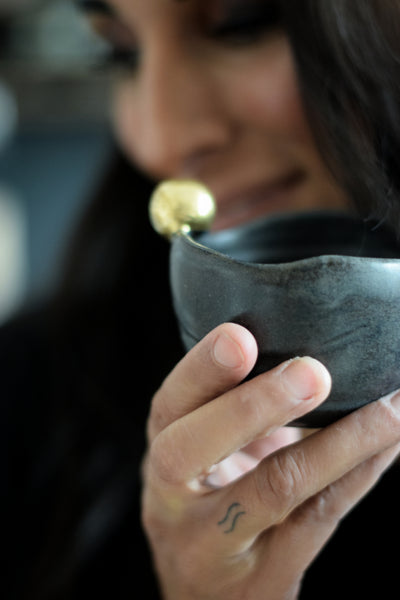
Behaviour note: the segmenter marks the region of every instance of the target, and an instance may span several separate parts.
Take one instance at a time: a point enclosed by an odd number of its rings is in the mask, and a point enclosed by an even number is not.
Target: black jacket
[[[168,278],[168,245],[152,232],[148,224],[146,204],[138,201],[149,193],[132,184],[130,170],[120,166],[104,187],[104,198],[90,214],[74,244],[77,249],[70,262],[60,292],[39,308],[20,316],[0,329],[1,471],[2,475],[1,540],[5,555],[1,577],[2,597],[8,600],[155,599],[158,595],[150,555],[140,522],[140,468],[145,446],[145,425],[151,398],[159,384],[183,353],[170,300]],[[306,575],[301,599],[350,598],[394,598],[399,595],[397,546],[400,539],[399,485],[400,469],[396,465],[348,517]]]

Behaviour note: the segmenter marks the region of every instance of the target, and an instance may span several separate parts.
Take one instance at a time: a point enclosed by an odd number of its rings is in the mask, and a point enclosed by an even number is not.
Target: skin
[[[243,447],[249,439],[255,439],[314,408],[327,396],[330,386],[329,374],[320,363],[309,358],[303,358],[237,386],[250,369],[256,356],[255,342],[250,333],[238,325],[224,323],[200,342],[175,368],[154,398],[149,423],[149,450],[144,467],[143,520],[151,544],[165,599],[214,600],[287,600],[297,598],[304,572],[334,531],[343,517],[371,487],[394,459],[400,448],[400,394],[371,404],[340,421],[266,457],[250,470],[233,452]],[[204,475],[227,454],[244,475],[230,483],[212,488],[204,484]],[[224,338],[229,367],[221,365],[222,355],[217,348],[220,335]],[[234,366],[232,356],[236,353],[238,360]]]
[[[400,438],[400,395],[371,404],[333,425],[293,443],[290,429],[281,427],[316,407],[329,395],[331,380],[325,367],[311,358],[302,357],[242,384],[258,357],[256,343],[250,332],[237,325],[226,323],[209,333],[171,372],[153,399],[148,424],[148,450],[143,467],[143,524],[151,545],[163,595],[166,600],[296,599],[305,570],[345,515],[373,485],[397,455]],[[303,112],[290,49],[284,32],[274,29],[245,43],[208,35],[210,24],[218,23],[233,1],[109,0],[115,15],[91,14],[92,25],[117,46],[140,52],[140,67],[121,78],[116,88],[113,114],[117,136],[130,159],[155,179],[185,177],[201,179],[215,194],[219,211],[215,228],[229,227],[271,212],[347,207],[346,196],[320,159]]]
[[[138,0],[113,0],[109,3],[119,17],[113,20],[96,17],[95,26],[120,46],[140,50],[140,65],[136,72],[122,78],[116,89],[113,115],[117,135],[128,156],[145,172],[156,179],[187,177],[199,179],[211,189],[217,199],[218,215],[215,228],[231,226],[269,212],[341,207],[346,204],[345,195],[329,174],[317,151],[304,116],[288,43],[282,31],[272,30],[249,44],[206,36],[207,28],[199,26],[198,11],[207,15],[213,26],[222,20],[214,17],[212,7],[222,6],[223,2],[207,1],[173,2],[169,0],[150,0],[145,3]]]

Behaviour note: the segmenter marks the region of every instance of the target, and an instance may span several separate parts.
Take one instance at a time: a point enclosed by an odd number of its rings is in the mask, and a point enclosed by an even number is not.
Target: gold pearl
[[[151,196],[149,208],[150,220],[155,230],[162,235],[170,239],[175,233],[188,233],[192,231],[203,231],[209,229],[216,214],[216,206],[214,198],[206,186],[194,180],[167,180],[158,185]]]

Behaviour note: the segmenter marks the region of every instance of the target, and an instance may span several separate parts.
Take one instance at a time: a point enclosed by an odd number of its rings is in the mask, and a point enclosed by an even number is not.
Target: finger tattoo
[[[238,519],[247,513],[243,510],[241,510],[242,506],[240,503],[236,502],[231,504],[228,509],[223,519],[216,524],[224,527],[223,533],[226,534],[233,532],[236,526]]]

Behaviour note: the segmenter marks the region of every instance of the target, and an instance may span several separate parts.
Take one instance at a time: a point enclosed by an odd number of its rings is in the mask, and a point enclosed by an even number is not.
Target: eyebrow
[[[111,15],[115,12],[113,10],[107,2],[100,0],[75,0],[77,5],[82,9],[87,12],[100,12],[104,14]],[[173,2],[185,2],[188,0],[173,0]]]
[[[76,0],[77,6],[86,12],[94,12],[101,13],[107,15],[112,15],[115,13],[111,7],[107,2],[99,0]]]

